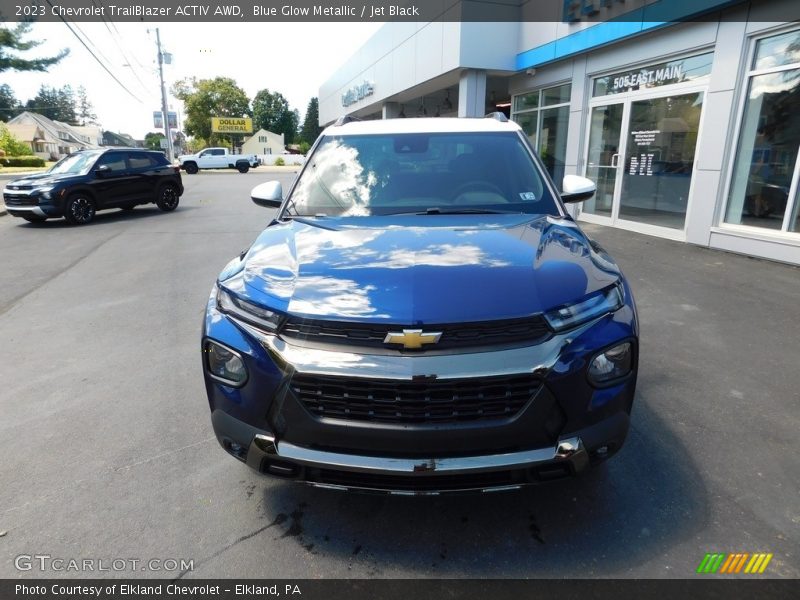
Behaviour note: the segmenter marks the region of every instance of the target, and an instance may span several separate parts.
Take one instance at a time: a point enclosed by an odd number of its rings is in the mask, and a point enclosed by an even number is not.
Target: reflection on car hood
[[[57,183],[67,182],[74,179],[85,177],[85,175],[74,174],[70,173],[54,174],[45,172],[26,176],[9,182],[6,186],[11,188],[18,187],[24,188],[35,187],[40,187]]]
[[[599,247],[594,246],[570,219],[529,215],[428,215],[424,216],[331,218],[277,223],[265,229],[242,260],[235,259],[219,277],[227,288],[263,306],[309,318],[383,322],[400,324],[449,323],[522,317],[577,300],[618,280],[619,269]]]

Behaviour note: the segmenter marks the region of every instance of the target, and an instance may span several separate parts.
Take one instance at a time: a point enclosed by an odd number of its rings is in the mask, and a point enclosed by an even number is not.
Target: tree
[[[189,135],[206,140],[211,145],[217,145],[228,139],[224,134],[211,133],[211,116],[240,118],[251,115],[249,99],[243,89],[239,87],[232,78],[222,77],[215,78],[198,80],[194,78],[181,80],[174,84],[172,90],[173,94],[184,103],[184,111],[186,116],[184,120],[184,129]]]
[[[299,123],[299,113],[295,110],[291,110],[285,97],[279,92],[272,93],[267,88],[258,92],[253,100],[253,107],[254,129],[264,129],[279,134],[284,133],[284,144],[292,144],[297,134],[297,130]]]
[[[0,150],[4,151],[7,156],[26,156],[32,154],[31,149],[27,144],[15,138],[4,124],[0,123]]]
[[[7,70],[26,71],[46,71],[48,67],[57,63],[70,52],[66,49],[60,51],[57,55],[51,57],[27,59],[20,57],[16,53],[26,52],[40,45],[42,41],[24,41],[23,37],[30,32],[31,24],[23,21],[12,28],[0,25],[0,73]]]
[[[76,107],[77,119],[81,125],[85,125],[97,122],[97,116],[94,112],[94,108],[88,97],[85,87],[82,85],[78,87]]]
[[[164,134],[159,132],[150,132],[145,135],[144,140],[145,147],[152,150],[161,150],[161,140],[166,139]]]
[[[71,86],[67,85],[59,89],[42,85],[34,98],[29,100],[26,104],[26,109],[43,115],[51,119],[74,125],[78,123],[75,104],[75,98]]]
[[[14,94],[13,91],[8,84],[2,84],[0,87],[0,122],[6,122],[9,120],[21,111],[21,106]]]
[[[322,130],[319,124],[319,106],[317,97],[312,97],[309,101],[302,127],[300,134],[300,140],[307,143],[310,147],[315,142]]]

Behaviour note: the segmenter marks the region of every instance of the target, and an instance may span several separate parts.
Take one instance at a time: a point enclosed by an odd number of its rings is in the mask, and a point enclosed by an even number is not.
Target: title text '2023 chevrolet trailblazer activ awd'
[[[251,247],[224,267],[209,297],[202,335],[203,366],[213,428],[226,451],[260,472],[321,487],[414,494],[507,489],[573,475],[619,451],[627,433],[637,374],[638,324],[632,292],[618,267],[601,247],[587,238],[566,212],[563,204],[591,198],[595,184],[579,176],[566,176],[560,196],[520,128],[497,114],[484,119],[402,119],[358,122],[345,120],[324,130],[284,200],[280,182],[262,183],[251,192],[255,203],[280,209]]]

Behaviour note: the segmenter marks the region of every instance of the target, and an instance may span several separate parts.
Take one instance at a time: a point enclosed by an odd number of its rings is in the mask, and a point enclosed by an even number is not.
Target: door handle
[[[619,163],[619,154],[617,153],[618,154],[613,154],[611,158],[611,167],[616,168],[618,167]]]

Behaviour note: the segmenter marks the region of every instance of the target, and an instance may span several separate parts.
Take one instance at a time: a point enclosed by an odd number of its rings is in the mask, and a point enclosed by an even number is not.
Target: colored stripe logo
[[[762,574],[766,569],[773,556],[773,553],[733,553],[729,554],[723,553],[707,553],[699,565],[696,571],[699,574]]]

